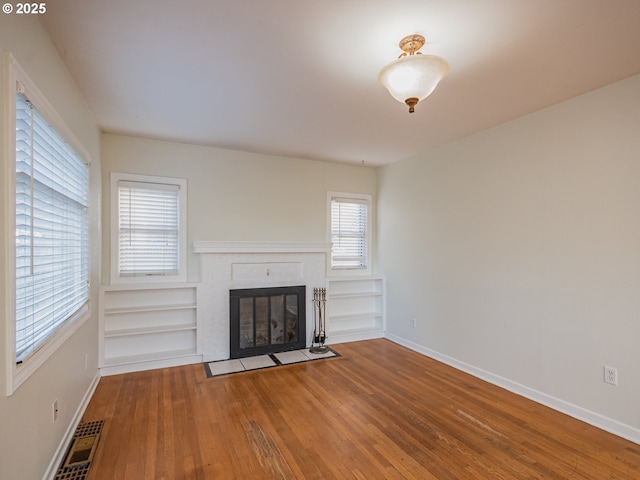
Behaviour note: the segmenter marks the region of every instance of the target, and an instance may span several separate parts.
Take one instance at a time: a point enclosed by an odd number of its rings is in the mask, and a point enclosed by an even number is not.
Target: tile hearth
[[[309,349],[303,349],[249,357],[204,363],[205,372],[209,378],[212,377],[225,375],[247,371],[275,367],[290,364],[305,362],[321,359],[336,357],[340,356],[337,352],[330,348],[326,353],[320,354],[309,353]]]

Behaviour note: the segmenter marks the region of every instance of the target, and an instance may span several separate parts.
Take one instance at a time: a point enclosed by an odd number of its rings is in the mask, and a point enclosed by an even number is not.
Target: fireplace
[[[313,287],[326,286],[326,269],[331,247],[330,243],[270,242],[195,241],[192,249],[200,258],[200,271],[201,283],[198,288],[198,341],[200,342],[203,361],[207,362],[230,359],[230,310],[229,291],[235,289],[246,289],[306,285],[306,300],[304,309],[306,318],[306,344],[302,348],[311,344],[310,333],[314,331],[313,318],[313,302],[309,295]]]
[[[306,323],[305,286],[288,286],[261,288],[237,289],[229,290],[230,310],[230,358],[237,358],[306,348]]]

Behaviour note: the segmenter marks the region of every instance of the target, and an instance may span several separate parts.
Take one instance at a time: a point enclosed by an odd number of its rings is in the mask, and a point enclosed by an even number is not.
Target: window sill
[[[87,305],[76,317],[67,321],[65,325],[59,328],[57,332],[38,349],[24,360],[22,364],[16,364],[14,358],[8,360],[10,364],[8,370],[6,390],[6,395],[10,396],[34,373],[89,319],[91,310]]]
[[[178,284],[187,283],[186,274],[178,274],[176,275],[155,275],[133,276],[124,276],[114,275],[111,279],[111,285],[131,285],[162,284]]]
[[[344,268],[330,267],[328,270],[328,276],[367,276],[372,274],[372,271],[370,267],[360,268],[342,267]]]

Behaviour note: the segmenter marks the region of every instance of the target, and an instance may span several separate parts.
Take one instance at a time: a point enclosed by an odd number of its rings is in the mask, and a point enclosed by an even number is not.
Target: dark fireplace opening
[[[306,348],[306,329],[305,286],[289,286],[285,287],[259,288],[230,290],[230,358],[238,358]]]

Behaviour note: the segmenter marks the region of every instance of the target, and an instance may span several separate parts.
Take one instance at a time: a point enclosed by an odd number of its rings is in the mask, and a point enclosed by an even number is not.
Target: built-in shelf
[[[382,337],[386,328],[385,315],[385,284],[383,276],[373,275],[375,276],[354,276],[328,277],[327,282],[328,291],[327,306],[327,323],[328,343],[333,343]]]
[[[196,325],[185,324],[179,324],[177,325],[170,325],[160,326],[156,328],[143,327],[141,328],[132,328],[116,330],[106,330],[104,333],[105,338],[135,335],[147,335],[151,333],[160,333],[182,331],[196,330]]]
[[[330,315],[331,320],[337,325],[338,325],[342,322],[353,320],[368,320],[382,318],[383,316],[381,312],[377,312],[366,312],[350,314],[336,315]]]
[[[330,294],[330,297],[334,299],[350,298],[365,297],[381,297],[383,292],[367,291],[365,292],[348,293],[338,294]]]
[[[160,351],[151,353],[125,356],[115,357],[109,359],[105,364],[105,366],[138,365],[149,362],[184,357],[190,357],[194,355],[193,351],[189,348],[184,350],[178,350]]]
[[[105,309],[104,313],[108,315],[121,314],[133,313],[150,312],[162,311],[181,310],[187,310],[192,309],[194,310],[198,307],[194,304],[181,304],[177,305],[151,305],[139,307],[135,307],[115,308]]]
[[[198,284],[163,285],[154,284],[146,286],[134,285],[130,286],[118,285],[101,288],[100,309],[100,367],[103,374],[118,373],[198,361],[201,356],[198,327]]]

